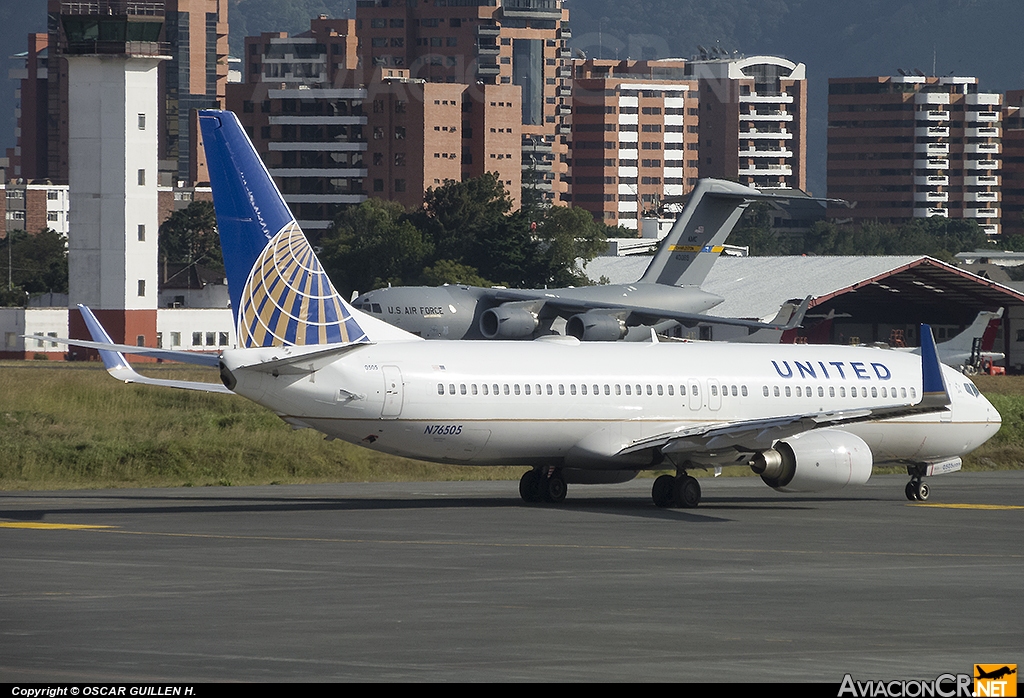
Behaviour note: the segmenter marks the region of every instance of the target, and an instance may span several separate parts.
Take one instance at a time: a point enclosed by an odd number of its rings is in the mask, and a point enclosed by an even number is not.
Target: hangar
[[[771,319],[786,300],[812,297],[805,327],[835,311],[829,337],[832,343],[887,342],[901,333],[907,346],[918,346],[917,325],[922,322],[932,325],[938,342],[954,336],[971,324],[979,311],[1005,308],[1002,327],[993,350],[1005,353],[1008,372],[1024,373],[1024,293],[927,256],[828,257],[800,256],[774,257],[719,257],[702,288],[726,299],[709,313],[731,317]],[[641,277],[650,257],[598,257],[585,268],[590,279],[607,278],[610,283],[628,283]]]

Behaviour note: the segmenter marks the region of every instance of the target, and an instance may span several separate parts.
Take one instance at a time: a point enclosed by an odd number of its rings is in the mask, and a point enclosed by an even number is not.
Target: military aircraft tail
[[[685,207],[661,245],[654,258],[639,281],[643,283],[655,283],[676,286],[699,286],[703,283],[742,213],[751,202],[759,200],[786,201],[795,197],[805,197],[801,192],[766,192],[730,181],[705,178],[698,181],[688,198]]]
[[[341,298],[328,277],[236,116],[230,111],[201,110],[200,120],[239,347],[345,344],[372,341],[366,331],[372,328],[376,338],[412,338],[407,333],[355,311]]]

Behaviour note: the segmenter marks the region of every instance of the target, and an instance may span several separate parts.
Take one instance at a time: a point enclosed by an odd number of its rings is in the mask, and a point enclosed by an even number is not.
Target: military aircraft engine
[[[611,314],[600,312],[589,312],[571,316],[566,323],[566,334],[582,341],[617,341],[626,336],[628,329],[622,320]]]
[[[538,316],[526,308],[503,305],[483,311],[480,318],[480,332],[486,339],[520,339],[530,337],[539,325]]]
[[[751,467],[767,485],[779,491],[790,492],[816,492],[844,487],[849,484],[865,484],[870,477],[873,461],[870,449],[860,437],[847,432],[831,429],[821,429],[800,434],[779,442],[772,448],[757,454]]]

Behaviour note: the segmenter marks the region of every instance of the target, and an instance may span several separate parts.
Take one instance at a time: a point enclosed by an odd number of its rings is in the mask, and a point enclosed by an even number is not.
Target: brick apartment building
[[[361,68],[395,68],[408,70],[409,77],[433,83],[518,87],[521,97],[501,99],[501,91],[484,89],[498,97],[471,95],[472,101],[488,106],[513,99],[520,113],[520,146],[515,152],[523,171],[522,177],[547,203],[556,203],[568,189],[566,185],[571,86],[569,11],[560,0],[475,0],[441,3],[396,2],[387,0],[356,0],[356,31],[360,37],[358,50]],[[479,168],[476,156],[472,165]]]
[[[829,217],[897,223],[914,218],[938,217],[975,219],[988,235],[1001,234],[1002,96],[980,91],[977,78],[967,77],[891,76],[829,79],[827,195],[857,203],[853,209],[830,207]]]
[[[678,59],[642,61],[584,60],[573,61],[571,193],[565,198],[608,224],[637,229],[640,216],[654,214],[660,204],[681,198],[702,177],[724,178],[763,188],[806,188],[806,83],[804,66],[777,57],[758,57],[693,61]]]
[[[312,233],[327,227],[341,209],[373,196],[397,201],[408,207],[420,206],[427,188],[495,171],[517,204],[521,186],[521,154],[520,87],[513,85],[443,82],[431,82],[411,77],[408,68],[379,66],[363,70],[357,52],[356,20],[319,18],[311,21],[310,30],[292,38],[283,33],[268,33],[246,39],[243,83],[228,85],[228,104],[238,115],[303,228]]]

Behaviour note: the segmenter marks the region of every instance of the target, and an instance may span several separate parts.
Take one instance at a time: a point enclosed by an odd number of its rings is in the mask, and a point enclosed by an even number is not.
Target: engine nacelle
[[[773,448],[757,454],[751,467],[767,485],[779,491],[790,492],[815,492],[842,488],[849,484],[865,484],[870,477],[873,461],[870,449],[861,438],[851,433],[830,429],[823,429],[803,433],[779,442]]]
[[[608,313],[596,312],[589,312],[571,316],[567,321],[565,331],[567,335],[575,337],[582,341],[618,341],[626,336],[628,329],[622,320]]]
[[[514,306],[500,306],[486,310],[481,314],[480,323],[481,334],[488,339],[520,339],[530,337],[538,327],[539,322],[536,314],[525,308]]]

